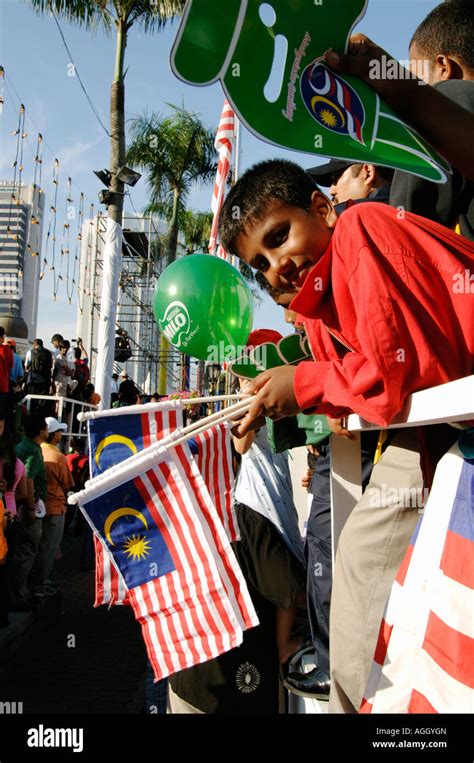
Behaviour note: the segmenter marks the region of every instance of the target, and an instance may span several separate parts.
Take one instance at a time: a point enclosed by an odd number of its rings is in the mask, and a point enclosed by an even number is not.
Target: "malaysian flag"
[[[233,542],[239,540],[240,536],[234,504],[234,486],[232,462],[231,437],[229,426],[225,423],[219,423],[198,435],[194,439],[198,448],[195,458],[200,472],[209,491],[212,500],[216,508],[229,540]]]
[[[464,459],[456,444],[439,462],[431,491],[423,515],[416,529],[391,591],[380,630],[372,667],[360,713],[474,713],[474,524],[473,507],[474,460]]]
[[[211,209],[214,215],[209,244],[209,252],[214,255],[217,251],[218,256],[229,261],[230,259],[226,252],[221,246],[217,249],[217,233],[220,211],[224,201],[226,185],[231,165],[235,130],[236,128],[236,116],[229,103],[226,98],[224,105],[215,141],[215,147],[219,155],[217,172],[213,190],[213,195],[211,205]]]
[[[136,406],[121,410],[120,415],[104,415],[89,420],[90,470],[94,477],[146,447],[157,442],[183,425],[182,411],[173,402],[159,404],[160,408],[145,406]],[[194,438],[198,449],[196,457],[197,464],[230,542],[240,539],[234,501],[231,441],[229,427],[223,422],[214,426]],[[109,605],[108,606],[129,604],[127,588],[114,563],[112,556],[99,538],[94,534],[96,561],[94,606]]]
[[[347,82],[332,71],[318,59],[305,68],[301,76],[300,84],[302,98],[311,115],[321,125],[327,129],[340,135],[346,135],[364,146],[363,130],[365,119],[365,111],[363,103],[356,91]]]
[[[141,462],[130,465],[124,471],[91,483],[80,497],[80,505],[110,553],[129,591],[130,604],[140,625],[156,680],[213,658],[237,646],[242,642],[243,630],[257,625],[258,621],[243,577],[203,480],[187,445],[179,445],[162,456],[162,460],[150,466]]]
[[[183,425],[182,410],[161,405],[161,410],[147,406],[129,406],[124,413],[121,409],[119,415],[105,415],[89,420],[88,425],[90,464],[90,475],[95,477],[129,457],[161,439]],[[114,562],[113,557],[99,536],[94,532],[95,566],[95,607],[103,605],[129,605],[128,589]]]

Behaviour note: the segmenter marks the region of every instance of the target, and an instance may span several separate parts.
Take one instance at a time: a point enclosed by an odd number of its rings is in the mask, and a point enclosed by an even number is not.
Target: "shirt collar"
[[[332,241],[319,260],[310,271],[299,292],[290,303],[289,308],[302,316],[309,318],[314,318],[318,317],[323,303],[327,297],[331,290]]]

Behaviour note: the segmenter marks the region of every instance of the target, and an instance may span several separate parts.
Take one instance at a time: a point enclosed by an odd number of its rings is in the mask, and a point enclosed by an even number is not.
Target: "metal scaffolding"
[[[172,347],[167,357],[160,357],[160,333],[153,314],[153,296],[156,282],[168,262],[160,255],[163,249],[162,242],[166,232],[164,224],[150,216],[124,216],[122,253],[123,259],[117,313],[117,328],[126,332],[132,356],[122,365],[140,389],[149,395],[157,390],[160,366],[165,362],[167,367],[168,391],[179,389],[180,377],[180,354]],[[91,373],[94,373],[98,350],[97,341],[103,271],[103,257],[107,217],[100,214],[85,224],[81,262],[80,292],[77,331],[90,348]]]

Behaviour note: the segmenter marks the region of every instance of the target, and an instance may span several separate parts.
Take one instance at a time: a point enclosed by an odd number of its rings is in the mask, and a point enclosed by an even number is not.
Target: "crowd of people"
[[[64,435],[77,420],[71,421],[71,404],[60,407],[60,398],[88,402],[95,389],[89,379],[88,356],[80,338],[75,349],[58,333],[51,338],[52,350],[46,349],[40,337],[35,340],[23,359],[17,352],[16,341],[6,337],[4,328],[0,326],[0,510],[1,514],[0,531],[0,628],[9,626],[9,612],[28,611],[39,607],[46,598],[55,594],[59,585],[52,577],[54,561],[61,556],[60,546],[67,517],[67,495],[71,490],[80,489],[88,475],[87,458],[84,454],[84,440],[79,436],[69,438],[70,448],[66,445]],[[76,459],[81,458],[82,472],[78,472]],[[28,395],[34,396],[27,403]]]

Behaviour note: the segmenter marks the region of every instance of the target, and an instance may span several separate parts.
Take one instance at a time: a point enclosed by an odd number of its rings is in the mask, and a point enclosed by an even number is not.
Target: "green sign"
[[[237,377],[247,379],[254,379],[261,373],[269,369],[285,365],[297,365],[300,361],[313,359],[307,337],[294,333],[283,338],[276,344],[268,342],[249,349],[239,358],[229,364],[229,371]]]
[[[412,129],[399,119],[368,85],[356,77],[337,75],[325,65],[321,55],[330,47],[340,51],[345,48],[352,29],[364,14],[368,0],[273,0],[267,3],[260,0],[226,0],[222,4],[212,0],[189,0],[171,55],[171,65],[176,75],[186,83],[203,86],[220,80],[230,102],[241,120],[253,134],[273,144],[313,155],[346,159],[356,163],[367,162],[398,168],[421,176],[435,182],[445,182],[450,166]]]

